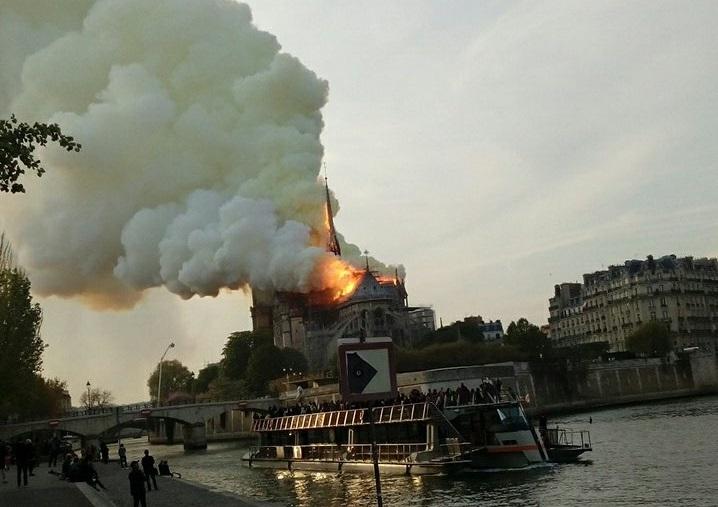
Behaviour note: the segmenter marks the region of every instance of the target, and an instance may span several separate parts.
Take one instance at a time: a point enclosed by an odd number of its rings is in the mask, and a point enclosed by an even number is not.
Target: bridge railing
[[[139,412],[145,409],[157,410],[158,409],[153,402],[142,402],[133,404],[99,407],[67,411],[54,417],[36,418],[38,417],[9,417],[4,420],[0,420],[0,426],[41,422],[56,419],[67,419],[79,417],[86,417],[119,413],[119,414],[135,412]],[[256,401],[266,402],[268,400],[263,399],[255,400],[231,400],[204,399],[200,400],[185,400],[174,402],[170,404],[163,404],[161,408],[165,409],[190,405],[230,404],[244,404]]]

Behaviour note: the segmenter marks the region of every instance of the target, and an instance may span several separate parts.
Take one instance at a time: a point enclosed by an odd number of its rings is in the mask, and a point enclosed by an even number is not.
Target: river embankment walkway
[[[16,471],[14,465],[9,471],[6,483],[0,483],[0,506],[5,507],[119,507],[132,506],[133,502],[129,492],[128,469],[121,469],[116,461],[105,465],[99,462],[95,466],[101,481],[107,489],[98,491],[84,483],[71,483],[60,480],[57,475],[49,474],[46,464],[35,470],[35,475],[30,477],[28,486],[18,488],[16,482]],[[204,487],[182,479],[167,477],[157,477],[158,489],[147,493],[147,507],[179,507],[204,505],[216,507],[277,507],[281,504],[272,504],[241,497],[228,493],[212,491]]]

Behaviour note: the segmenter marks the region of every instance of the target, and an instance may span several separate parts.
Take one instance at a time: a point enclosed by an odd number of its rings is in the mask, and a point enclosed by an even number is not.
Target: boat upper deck
[[[257,419],[253,421],[252,431],[257,432],[285,431],[309,429],[332,428],[364,425],[369,423],[366,413],[368,409],[361,408],[342,410]],[[419,403],[373,407],[373,415],[374,423],[381,424],[426,421],[432,419],[431,404],[427,402]]]

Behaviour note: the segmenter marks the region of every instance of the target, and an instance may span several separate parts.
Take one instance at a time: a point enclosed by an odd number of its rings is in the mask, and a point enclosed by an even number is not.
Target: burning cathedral
[[[364,268],[360,269],[345,263],[344,283],[339,290],[327,290],[304,293],[260,290],[253,288],[251,314],[254,331],[268,331],[273,335],[274,343],[279,348],[292,347],[304,353],[311,369],[317,370],[326,367],[332,359],[339,338],[385,336],[391,337],[398,346],[410,347],[423,335],[435,329],[434,311],[430,307],[409,305],[404,279],[400,278],[398,271],[391,277],[372,270],[367,256]],[[328,186],[325,179],[326,203],[327,251],[341,259],[342,253],[334,225]]]

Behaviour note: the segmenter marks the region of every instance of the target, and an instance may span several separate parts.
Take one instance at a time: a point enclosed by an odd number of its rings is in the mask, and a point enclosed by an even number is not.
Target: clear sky
[[[322,139],[331,187],[341,205],[335,223],[346,238],[385,262],[405,265],[410,303],[432,305],[445,323],[471,315],[508,322],[524,315],[537,324],[546,323],[548,298],[557,282],[581,280],[581,275],[632,258],[666,254],[712,256],[718,254],[717,192],[718,76],[718,2],[621,2],[259,1],[250,3],[256,26],[275,35],[283,49],[330,83]],[[75,299],[39,298],[44,310],[45,374],[67,379],[75,401],[87,382],[112,391],[120,403],[148,399],[146,380],[170,340],[178,345],[169,354],[195,371],[218,358],[228,333],[250,328],[249,299],[240,291],[184,301],[163,289],[149,289],[144,300],[131,310],[95,311]]]

